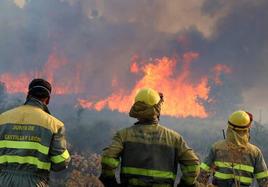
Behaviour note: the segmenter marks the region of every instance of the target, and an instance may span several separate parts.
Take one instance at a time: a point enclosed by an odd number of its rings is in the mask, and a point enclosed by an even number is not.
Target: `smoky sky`
[[[6,72],[17,73],[40,70],[48,60],[49,56],[53,50],[62,55],[69,61],[68,65],[59,71],[57,76],[59,80],[63,77],[73,78],[72,68],[80,63],[80,76],[89,96],[95,96],[104,97],[111,94],[113,89],[111,85],[113,79],[120,80],[117,87],[130,87],[135,83],[135,79],[129,72],[130,63],[133,55],[138,55],[140,59],[159,58],[166,56],[171,57],[189,51],[195,51],[200,53],[200,57],[192,68],[193,74],[193,79],[197,79],[204,74],[210,76],[212,67],[218,63],[230,66],[233,70],[232,74],[222,76],[223,86],[212,86],[211,96],[218,99],[217,104],[210,109],[221,108],[225,110],[232,110],[245,102],[243,97],[249,90],[253,98],[262,89],[267,90],[267,83],[266,76],[268,69],[267,61],[268,57],[268,26],[267,22],[268,14],[268,2],[264,0],[253,2],[246,0],[231,2],[216,0],[192,0],[188,2],[182,1],[139,0],[135,1],[111,0],[107,1],[103,0],[98,1],[88,0],[37,0],[27,1],[21,9],[11,0],[1,0],[0,5],[0,73]],[[251,99],[253,106],[255,99],[264,104],[268,99],[262,98]]]

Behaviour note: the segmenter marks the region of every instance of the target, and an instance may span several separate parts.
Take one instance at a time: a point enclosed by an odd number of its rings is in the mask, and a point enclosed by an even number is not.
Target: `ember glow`
[[[198,63],[195,61],[199,56],[199,54],[194,52],[188,52],[178,59],[174,59],[165,57],[151,61],[146,64],[138,65],[135,61],[130,67],[130,73],[142,73],[143,77],[138,80],[134,87],[130,90],[123,89],[116,91],[108,97],[95,102],[90,100],[80,99],[78,101],[81,107],[89,109],[94,109],[98,111],[107,108],[121,112],[128,112],[133,102],[134,97],[139,89],[145,87],[149,87],[163,93],[165,97],[165,102],[162,110],[162,114],[177,117],[190,117],[188,116],[203,118],[207,117],[208,114],[203,103],[209,101],[210,86],[208,84],[208,77],[204,76],[194,83],[190,81],[192,75],[191,70],[191,63]],[[219,68],[215,69],[219,71]]]
[[[74,94],[81,93],[83,90],[80,83],[80,69],[78,64],[73,70],[74,74],[75,75],[71,77],[73,78],[66,77],[65,81],[57,81],[55,77],[61,69],[69,63],[67,59],[64,57],[59,55],[54,51],[53,51],[48,58],[47,62],[44,66],[42,71],[33,71],[25,73],[17,74],[8,73],[0,74],[0,81],[4,83],[6,88],[6,91],[11,94],[18,93],[27,93],[28,85],[30,81],[34,78],[44,78],[50,82],[53,86],[53,91],[52,89],[53,94],[61,95],[68,94]]]

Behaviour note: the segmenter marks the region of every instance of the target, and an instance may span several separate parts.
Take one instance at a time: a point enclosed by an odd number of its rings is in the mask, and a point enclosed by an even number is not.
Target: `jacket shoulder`
[[[65,125],[60,120],[44,111],[41,109],[36,107],[25,105],[21,108],[23,108],[23,110],[26,114],[30,113],[33,115],[29,115],[24,119],[27,119],[30,123],[32,122],[37,125],[39,125],[52,131],[52,133],[57,133],[59,129],[63,127]]]
[[[164,133],[175,138],[181,138],[181,135],[177,132],[173,130],[168,128],[161,125],[156,125],[156,129],[157,128],[159,132]],[[144,127],[146,128],[148,126],[142,126],[135,125],[125,128],[122,129],[117,132],[120,134],[124,134],[135,131],[139,128]]]
[[[226,140],[220,140],[218,141],[213,144],[212,145],[212,149],[216,150],[223,149],[227,148],[227,144]]]
[[[247,145],[248,151],[249,153],[253,153],[254,156],[257,156],[263,153],[261,151],[260,149],[260,147],[259,149],[256,145],[249,143],[248,142],[248,147]]]
[[[160,125],[157,126],[161,129],[159,130],[161,130],[167,134],[175,138],[178,138],[179,139],[183,137],[177,132],[164,126]]]
[[[41,109],[36,107],[24,105],[20,106],[5,112],[0,115],[0,125],[7,124],[15,124],[30,125],[28,124],[40,126],[49,130],[53,133],[56,133],[60,128],[64,126],[63,122],[62,122],[53,116],[47,113]]]
[[[60,128],[64,127],[64,123],[55,117],[51,115],[46,113],[47,112],[42,111],[47,115],[48,124],[50,124],[53,131],[54,132],[56,133]]]
[[[0,114],[0,125],[2,125],[8,123],[13,115],[16,114],[18,113],[16,112],[20,109],[20,105],[19,107],[14,108],[6,111]]]

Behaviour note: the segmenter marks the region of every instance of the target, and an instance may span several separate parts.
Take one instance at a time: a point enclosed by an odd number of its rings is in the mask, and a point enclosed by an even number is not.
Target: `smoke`
[[[3,84],[0,80],[0,114],[5,111],[14,107],[18,106],[18,105],[22,104],[22,98],[16,95],[15,97],[15,95],[11,96],[6,93],[5,87],[4,82]]]
[[[0,114],[1,112],[4,108],[3,105],[5,97],[4,88],[5,90],[4,84],[0,82]]]
[[[230,78],[231,82],[224,82],[229,87],[228,92],[223,92],[226,98],[237,98],[238,95],[241,96],[241,102],[238,104],[238,99],[232,101],[237,102],[237,108],[239,107],[254,113],[256,121],[259,117],[259,111],[263,110],[263,114],[267,114],[267,103],[267,99],[264,97],[267,92],[267,79],[265,78],[268,71],[268,66],[267,62],[268,56],[267,50],[268,42],[268,25],[265,20],[268,16],[266,9],[268,6],[268,1],[258,1],[254,2],[244,1],[238,1],[232,5],[232,9],[228,16],[218,21],[215,36],[212,41],[211,40],[207,49],[209,53],[208,61],[217,61],[220,63],[227,64],[233,68],[233,73]],[[207,3],[213,4],[212,0]],[[264,119],[267,123],[267,118]]]
[[[14,0],[14,2],[18,7],[23,8],[26,2],[26,0]]]
[[[46,0],[23,1],[1,0],[0,5],[0,54],[1,58],[0,69],[0,74],[9,73],[14,75],[31,72],[42,72],[52,53],[67,59],[68,63],[57,69],[55,77],[56,83],[67,82],[78,76],[75,72],[79,70],[79,79],[84,89],[83,97],[88,97],[93,100],[107,97],[116,89],[133,87],[137,79],[134,75],[129,73],[132,58],[136,56],[142,61],[146,61],[151,58],[173,57],[191,51],[198,52],[200,55],[195,66],[191,68],[192,74],[192,81],[194,82],[204,75],[212,76],[214,73],[210,71],[216,64],[224,64],[232,69],[232,73],[227,75],[218,75],[222,81],[221,87],[211,82],[211,89],[210,96],[212,100],[208,107],[209,111],[219,113],[223,111],[227,113],[236,108],[240,107],[250,110],[259,111],[259,108],[265,108],[267,88],[266,74],[268,70],[267,63],[267,34],[268,26],[266,22],[268,2],[264,0],[256,1],[243,0],[234,2],[217,0],[191,0],[186,2],[181,0],[164,2],[159,0],[154,1],[142,0],[135,1],[103,0]]]

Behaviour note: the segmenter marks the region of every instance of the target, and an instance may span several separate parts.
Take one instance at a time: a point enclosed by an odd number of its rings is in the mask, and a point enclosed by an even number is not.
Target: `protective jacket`
[[[64,134],[64,124],[60,121],[48,113],[47,107],[38,100],[31,98],[23,105],[8,111],[0,115],[0,187],[44,187],[48,186],[49,176],[50,170],[55,171],[59,171],[66,168],[70,160],[70,156],[66,147],[66,142]]]
[[[191,148],[189,148],[181,136],[177,133],[158,124],[157,117],[157,109],[153,108],[149,109],[145,104],[139,103],[134,106],[129,114],[132,116],[142,116],[136,124],[128,128],[118,131],[114,137],[111,145],[104,150],[102,160],[102,169],[101,180],[104,182],[105,186],[116,186],[115,177],[115,169],[121,164],[120,178],[121,180],[121,186],[143,186],[166,187],[173,187],[176,176],[179,163],[183,174],[181,180],[185,187],[193,185],[199,170],[199,160],[198,158]],[[135,107],[148,109],[146,112],[135,112],[133,111]],[[145,113],[155,117],[149,118],[145,118]]]
[[[222,141],[216,142],[212,147],[209,154],[201,165],[201,172],[198,180],[200,183],[207,184],[211,173],[213,176],[213,184],[219,187],[234,187],[238,186],[243,187],[248,187],[253,183],[254,177],[256,178],[260,187],[268,187],[268,173],[266,165],[262,154],[259,148],[249,143],[249,135],[248,130],[240,131],[236,131],[228,127],[227,132],[227,139]]]

